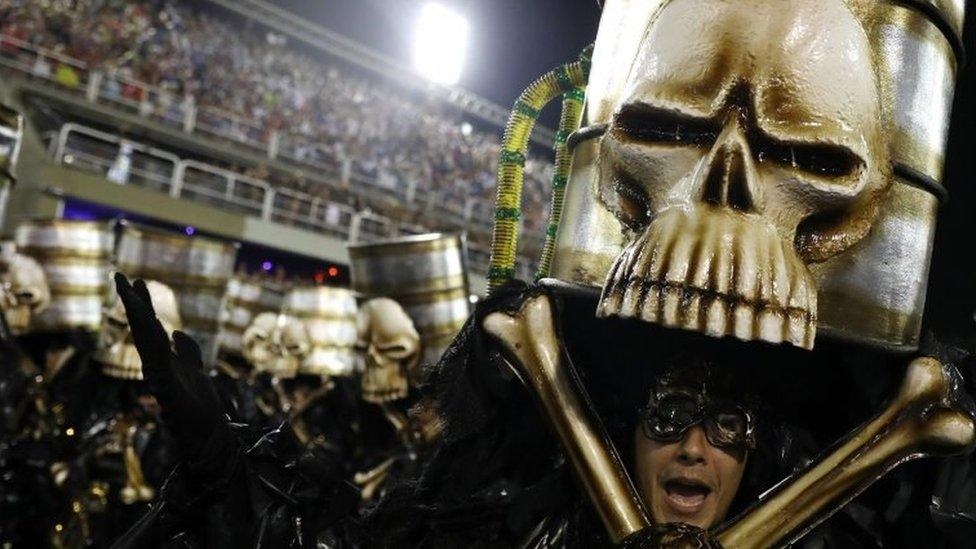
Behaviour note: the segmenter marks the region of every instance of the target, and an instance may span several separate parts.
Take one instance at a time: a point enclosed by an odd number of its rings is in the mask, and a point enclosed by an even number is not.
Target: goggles
[[[717,448],[730,449],[754,449],[756,444],[754,432],[755,421],[752,413],[742,406],[728,401],[719,401],[702,392],[698,392],[685,388],[657,388],[651,394],[648,404],[640,410],[640,418],[644,435],[653,440],[660,442],[675,442],[680,440],[693,425],[702,424],[708,442]]]

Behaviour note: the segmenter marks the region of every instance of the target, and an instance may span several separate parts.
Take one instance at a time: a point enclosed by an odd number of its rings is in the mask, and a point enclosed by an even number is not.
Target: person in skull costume
[[[54,450],[46,466],[59,492],[62,507],[49,518],[58,525],[49,524],[55,546],[72,547],[107,545],[122,533],[143,514],[143,505],[153,499],[158,488],[176,460],[171,436],[160,422],[158,406],[145,385],[139,359],[131,340],[131,335],[121,302],[117,300],[106,310],[97,347],[92,354],[65,366],[54,378],[49,390],[53,421],[59,427],[50,436]],[[150,280],[148,286],[160,307],[160,317],[169,332],[181,326],[175,295],[166,285]]]
[[[388,298],[374,298],[360,305],[357,316],[358,348],[363,364],[363,373],[360,380],[363,402],[362,410],[365,469],[356,474],[354,480],[361,488],[363,501],[370,501],[385,485],[388,478],[410,473],[423,462],[426,451],[439,435],[441,426],[433,404],[428,400],[418,399],[417,386],[422,378],[421,371],[422,348],[420,336],[408,314],[396,301]]]
[[[0,541],[29,546],[43,544],[50,534],[49,517],[59,510],[59,492],[43,465],[48,462],[53,451],[50,439],[52,419],[48,413],[46,388],[43,383],[42,371],[23,346],[19,336],[29,324],[30,315],[38,308],[21,305],[20,301],[37,302],[32,297],[23,301],[25,286],[17,281],[23,279],[23,274],[13,275],[19,261],[6,262],[2,277],[4,298],[0,302]],[[36,288],[32,293],[47,293],[43,272],[35,280],[45,284],[39,289],[37,283],[27,285]],[[8,318],[13,318],[16,330],[8,322]]]
[[[184,334],[175,333],[176,352],[165,350],[162,331],[152,312],[152,303],[140,280],[132,288],[124,278],[118,277],[118,290],[129,313],[137,346],[143,356],[147,380],[159,398],[166,417],[181,434],[186,457],[183,478],[169,486],[163,495],[164,504],[155,506],[153,512],[119,542],[123,548],[180,536],[208,546],[232,546],[245,540],[277,545],[291,544],[290,524],[304,524],[303,543],[324,537],[338,543],[390,546],[421,542],[405,530],[423,529],[424,542],[446,547],[476,540],[484,530],[497,530],[483,539],[501,543],[504,529],[496,520],[486,521],[480,512],[465,517],[468,508],[494,505],[501,509],[512,507],[512,500],[531,501],[534,490],[503,496],[495,502],[485,501],[481,488],[473,501],[448,497],[430,506],[416,496],[413,478],[400,483],[364,523],[354,519],[347,484],[313,476],[313,472],[325,470],[320,455],[301,449],[284,429],[262,437],[255,448],[241,441],[247,436],[227,422],[215,393],[204,376],[195,374],[191,365],[199,361],[198,350]],[[534,444],[522,448],[533,476],[541,471],[552,476],[535,480],[551,489],[567,480],[565,467],[552,467],[554,447],[537,422],[529,421],[524,429],[501,428],[537,439]],[[446,380],[435,383],[439,389],[453,393],[449,405],[457,398],[484,398],[486,387],[457,387],[467,375],[479,375],[469,368],[445,368]],[[182,509],[187,501],[203,502],[205,511],[242,526],[257,520],[260,527],[220,529],[221,533],[205,527],[208,520],[193,516],[201,511],[197,508]],[[442,530],[440,513],[456,514],[479,525],[457,537],[453,526]],[[519,481],[488,467],[468,474],[480,482],[509,483],[514,490]],[[246,478],[267,476],[270,470],[282,474],[289,462],[298,466],[274,486],[255,486]],[[424,473],[435,477],[438,490],[454,488],[454,473],[445,471],[434,474],[429,466]],[[524,391],[515,389],[511,403],[492,412],[515,413],[517,406],[526,404]],[[446,463],[438,456],[433,467],[468,467],[472,461]],[[203,486],[202,493],[185,494],[181,490],[196,484]],[[483,413],[477,401],[468,401],[464,408]],[[456,362],[460,353],[455,346],[446,362]],[[579,498],[572,498],[572,512],[581,512]],[[470,427],[461,416],[457,434]],[[513,386],[512,379],[496,379],[494,383]],[[637,414],[628,421],[632,434]],[[456,487],[459,494],[466,494],[463,483]],[[465,334],[474,344],[477,334]],[[160,530],[176,525],[177,531]],[[458,444],[452,440],[442,450]],[[464,433],[464,444],[472,443]]]
[[[524,413],[533,406],[528,394],[505,369],[497,350],[490,350],[481,335],[469,325],[448,354],[431,383],[448,422],[443,442],[421,476],[401,480],[364,519],[355,519],[355,492],[342,480],[314,475],[329,468],[321,455],[295,445],[286,429],[262,436],[256,446],[249,446],[247,433],[227,422],[211,385],[190,366],[198,360],[193,342],[178,332],[176,351],[163,353],[162,339],[139,280],[133,288],[120,278],[119,291],[127,305],[138,346],[153,366],[146,369],[147,380],[159,398],[167,420],[179,431],[185,458],[183,471],[172,480],[152,512],[121,540],[120,547],[132,547],[180,536],[208,546],[228,546],[257,539],[272,546],[290,543],[296,534],[288,525],[303,524],[303,542],[319,539],[364,546],[483,546],[600,547],[608,543],[588,505],[573,485],[566,463],[540,419]],[[716,416],[654,423],[651,416],[673,416],[650,404],[647,388],[656,387],[656,399],[679,392],[689,397],[704,394],[661,377],[658,385],[633,381],[660,377],[640,367],[633,347],[612,357],[622,365],[631,363],[634,374],[623,385],[608,379],[596,398],[605,403],[609,427],[623,447],[641,446],[646,429],[685,431],[716,439]],[[804,454],[788,433],[771,433],[769,419],[752,429],[731,429],[737,442],[757,441],[741,492],[730,485],[722,496],[738,495],[732,509],[739,509]],[[605,321],[596,323],[604,340],[620,341],[622,330],[631,330],[631,337],[647,337],[647,326]],[[661,348],[666,365],[690,364],[683,348],[690,339],[678,336],[670,350]],[[481,314],[522,299],[524,287],[486,301]],[[738,380],[754,377],[730,351],[716,350],[715,358],[726,365],[736,361]],[[217,516],[241,528],[209,528],[207,516]],[[718,508],[705,519],[710,526],[725,514]],[[659,443],[673,442],[675,433],[659,435]],[[247,478],[264,478],[273,485],[256,485]],[[749,411],[748,424],[762,415]],[[644,492],[648,501],[654,497],[652,487]],[[627,461],[641,461],[632,452]],[[706,378],[685,376],[700,383]]]
[[[819,342],[814,352],[686,334],[627,320],[634,318],[720,336],[812,347],[818,321],[820,268],[843,266],[844,253],[862,252],[883,229],[874,229],[888,192],[911,198],[904,184],[894,185],[878,90],[865,26],[872,22],[868,2],[704,2],[672,0],[653,12],[669,24],[655,23],[642,37],[637,70],[619,71],[634,82],[618,82],[620,104],[608,100],[609,127],[600,150],[599,204],[625,228],[612,244],[622,252],[611,258],[598,310],[602,320],[593,320],[593,303],[563,295],[554,297],[562,322],[559,333],[623,462],[638,461],[636,451],[644,442],[640,420],[659,415],[659,407],[639,413],[665,370],[703,362],[756,385],[764,409],[755,412],[755,449],[744,459],[743,482],[729,508],[732,515],[780,479],[812,461],[815,454],[877,408],[905,369],[904,358],[838,341]],[[583,490],[571,479],[573,453],[561,451],[543,419],[534,413],[530,380],[485,332],[484,323],[495,313],[517,311],[545,291],[510,282],[485,300],[433,374],[428,387],[447,423],[443,438],[420,477],[400,481],[363,521],[334,521],[337,509],[327,490],[314,492],[324,506],[309,520],[310,502],[287,493],[265,509],[264,533],[301,522],[307,542],[322,534],[373,546],[458,546],[597,547],[610,545]],[[940,507],[929,513],[933,468],[919,463],[887,477],[804,539],[817,545],[937,545],[970,520],[971,491],[939,497]],[[714,543],[706,531],[723,514],[718,510],[695,528],[637,528],[623,544],[641,547],[687,533],[703,544]],[[242,456],[239,475],[254,470],[256,455],[244,455],[231,437],[213,437],[195,453],[201,467],[218,456]],[[150,308],[123,280],[118,283],[132,315],[152,334]],[[950,375],[951,416],[972,428],[971,405],[954,393],[963,386]],[[159,384],[169,386],[171,363],[194,358],[163,349],[156,343]],[[669,520],[665,513],[655,512],[654,474],[640,482],[654,519]],[[575,275],[600,279],[596,261],[576,265]],[[922,349],[948,363],[961,361],[930,342]],[[682,420],[685,437],[709,434]],[[515,222],[518,213],[500,207],[497,219]],[[942,491],[961,470],[958,466],[943,475]],[[213,543],[212,532],[188,527],[200,539]],[[247,483],[220,477],[237,494]],[[518,154],[508,150],[502,161],[518,165]],[[701,496],[683,486],[685,504]],[[640,479],[643,466],[630,462],[628,469]],[[148,339],[143,349],[149,357],[154,347]],[[215,419],[214,432],[227,430]],[[700,415],[717,424],[718,415]]]

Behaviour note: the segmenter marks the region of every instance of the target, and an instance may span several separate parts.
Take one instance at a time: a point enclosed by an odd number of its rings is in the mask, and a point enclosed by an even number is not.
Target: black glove
[[[116,289],[125,308],[134,343],[141,359],[144,379],[161,407],[164,424],[171,430],[180,442],[185,461],[204,461],[216,466],[230,458],[236,449],[220,399],[209,378],[204,373],[199,346],[187,335],[179,331],[174,331],[172,348],[166,331],[156,316],[148,289],[142,280],[137,280],[131,285],[124,275],[118,272],[115,276]]]

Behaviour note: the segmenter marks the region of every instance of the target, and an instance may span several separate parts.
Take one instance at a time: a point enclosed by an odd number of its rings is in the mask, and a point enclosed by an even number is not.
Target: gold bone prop
[[[354,483],[361,488],[361,499],[364,501],[371,501],[380,487],[385,481],[395,461],[392,457],[386,459],[375,467],[366,471],[356,473],[353,479]]]
[[[354,474],[353,480],[356,485],[360,487],[361,499],[365,502],[371,501],[384,484],[396,459],[391,456],[374,467]],[[409,419],[406,414],[397,409],[390,401],[378,404],[387,420],[392,424],[398,437],[402,440],[409,439]]]
[[[133,421],[120,418],[115,426],[121,439],[126,482],[120,491],[120,498],[124,504],[129,505],[138,502],[147,502],[152,500],[155,495],[155,490],[146,482],[139,457],[134,447],[134,438],[137,427]]]
[[[897,465],[914,458],[956,453],[973,444],[976,436],[971,412],[962,409],[956,386],[957,373],[930,358],[918,358],[909,365],[900,392],[883,412],[862,428],[847,436],[835,450],[799,475],[778,486],[716,536],[723,547],[739,549],[766,547],[799,538]],[[514,361],[519,377],[535,391],[612,539],[617,542],[650,524],[632,484],[574,372],[558,340],[549,296],[542,295],[528,299],[515,315],[498,312],[487,316],[483,328],[498,340]]]
[[[806,471],[779,485],[762,497],[760,502],[717,535],[725,548],[748,549],[791,543],[828,517],[897,465],[918,457],[951,455],[967,448],[974,443],[974,423],[970,410],[965,410],[957,388],[958,374],[931,358],[922,357],[914,360],[908,367],[900,391],[886,408],[872,420],[846,437],[830,454],[809,466]]]
[[[526,300],[518,313],[513,316],[499,312],[488,315],[484,321],[484,329],[497,339],[515,362],[511,365],[521,379],[535,391],[578,475],[586,489],[614,543],[618,543],[631,534],[650,525],[633,485],[599,419],[594,412],[557,338],[551,302],[548,296],[541,295]]]
[[[305,412],[330,392],[334,387],[334,383],[326,380],[323,385],[314,390],[301,402],[297,403],[291,398],[286,395],[283,391],[279,393],[279,397],[285,400],[281,401],[287,403],[288,420],[296,437],[302,445],[308,444],[312,438],[304,416]],[[280,383],[275,385],[280,388]]]

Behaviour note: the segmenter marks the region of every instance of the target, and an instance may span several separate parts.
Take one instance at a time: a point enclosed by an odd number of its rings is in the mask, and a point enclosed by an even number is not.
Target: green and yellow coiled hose
[[[572,95],[564,100],[564,111],[559,129],[571,132],[573,114],[564,112],[568,103],[572,108],[582,110],[582,91],[588,78],[592,47],[587,47],[576,62],[557,67],[536,80],[525,89],[516,101],[507,123],[502,142],[497,175],[498,186],[491,246],[491,257],[488,275],[489,292],[514,277],[517,253],[518,235],[525,162],[530,136],[540,112],[549,102],[561,95]],[[565,182],[554,177],[554,188],[559,184],[558,204],[554,193],[550,224],[558,223],[561,208]],[[564,177],[568,177],[569,163],[568,153],[565,149],[565,137],[561,132],[557,136],[557,154],[556,177],[560,174],[560,146],[563,152]],[[551,262],[551,237],[547,237],[546,247]],[[555,233],[555,229],[547,229],[547,233]]]
[[[572,154],[567,145],[567,141],[570,135],[579,129],[582,118],[585,95],[584,87],[577,87],[563,94],[562,110],[559,127],[555,141],[555,168],[552,183],[552,193],[549,222],[546,228],[546,236],[536,277],[536,281],[549,275],[554,250],[556,233],[558,229],[564,202],[565,190],[567,185],[572,163]]]

